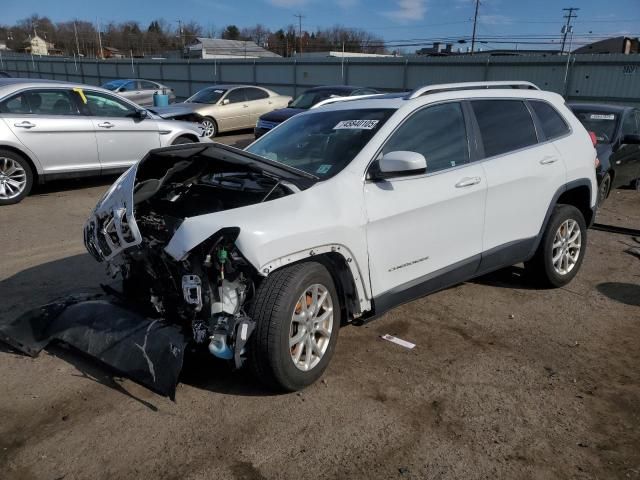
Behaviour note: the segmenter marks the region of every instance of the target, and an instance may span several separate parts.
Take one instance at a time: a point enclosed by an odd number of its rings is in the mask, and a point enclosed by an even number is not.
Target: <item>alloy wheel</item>
[[[11,158],[4,157],[0,157],[0,199],[5,200],[9,200],[17,197],[25,190],[27,183],[27,176],[26,172],[20,163]]]
[[[204,119],[201,123],[202,128],[204,132],[204,135],[209,138],[215,135],[215,125],[212,120]]]
[[[555,272],[560,275],[565,275],[572,271],[579,259],[582,245],[582,237],[579,223],[572,219],[566,219],[560,226],[556,232],[552,247],[552,262]]]
[[[308,371],[317,366],[326,352],[330,342],[334,325],[333,302],[329,290],[322,284],[313,284],[305,289],[295,305],[291,320],[289,336],[289,346],[291,358],[294,364],[299,370]]]

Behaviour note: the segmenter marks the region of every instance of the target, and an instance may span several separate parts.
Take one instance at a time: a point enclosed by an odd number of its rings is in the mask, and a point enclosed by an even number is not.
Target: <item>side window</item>
[[[78,115],[78,110],[73,98],[68,91],[62,90],[31,90],[13,97],[2,103],[0,107],[0,112],[5,113],[14,113],[42,115]]]
[[[128,117],[135,114],[135,108],[115,98],[102,93],[88,91],[84,91],[87,101],[86,106],[87,114],[91,116],[100,117]]]
[[[255,88],[248,88],[244,90],[246,91],[246,97],[248,101],[264,99],[269,97],[269,94],[265,91],[261,89]]]
[[[140,89],[145,90],[155,90],[160,89],[158,85],[152,82],[148,81],[140,81]]]
[[[227,95],[228,100],[229,98],[229,103],[238,103],[246,101],[245,92],[246,88],[241,88],[233,90]]]
[[[569,129],[563,118],[561,116],[550,104],[540,101],[531,101],[530,99],[529,103],[538,119],[541,125],[542,130],[547,140],[551,140],[569,133]]]
[[[124,92],[133,91],[138,89],[137,82],[135,81],[129,81],[122,86],[119,91]]]
[[[428,107],[414,114],[394,132],[384,147],[383,153],[400,150],[421,153],[427,161],[427,172],[433,172],[468,163],[469,159],[468,141],[465,123],[461,105],[456,102]]]
[[[533,121],[530,114],[523,101],[517,100],[474,100],[471,104],[479,126],[486,158],[502,154],[532,145],[537,143],[537,137]]]
[[[0,113],[19,114],[26,114],[30,113],[30,109],[26,95],[22,94],[18,94],[0,103]]]

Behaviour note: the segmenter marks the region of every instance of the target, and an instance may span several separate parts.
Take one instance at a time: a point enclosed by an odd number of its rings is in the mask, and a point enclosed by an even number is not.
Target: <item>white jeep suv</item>
[[[300,389],[319,379],[334,351],[340,325],[355,319],[365,320],[382,314],[397,305],[497,269],[521,262],[549,286],[563,286],[576,275],[585,256],[587,228],[593,220],[596,201],[595,150],[589,135],[558,94],[541,91],[525,81],[428,86],[407,94],[341,101],[297,115],[278,126],[243,151],[221,145],[186,145],[155,150],[121,177],[100,202],[85,227],[85,242],[92,255],[123,276],[124,296],[163,322],[183,325],[194,343],[207,345],[213,355],[235,361],[238,368],[246,357],[264,381],[287,391]]]

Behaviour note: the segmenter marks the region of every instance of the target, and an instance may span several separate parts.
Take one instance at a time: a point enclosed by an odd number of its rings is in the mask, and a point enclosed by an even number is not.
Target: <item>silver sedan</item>
[[[174,102],[176,97],[173,89],[167,86],[154,81],[139,79],[121,79],[108,82],[101,87],[112,91],[142,106],[152,106],[154,103],[153,99],[155,94],[168,94],[170,103]]]
[[[152,149],[182,143],[207,141],[198,124],[165,120],[131,102],[101,88],[70,83],[28,79],[0,79],[0,206],[19,202],[28,194],[35,182],[42,183],[53,178],[113,174],[123,171],[146,155]]]

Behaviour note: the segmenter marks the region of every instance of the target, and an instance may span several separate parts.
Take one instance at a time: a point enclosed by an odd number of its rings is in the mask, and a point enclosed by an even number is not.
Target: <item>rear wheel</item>
[[[33,184],[33,173],[31,167],[25,158],[11,151],[0,149],[0,205],[6,205],[18,203],[29,194]]]
[[[600,183],[598,190],[597,206],[600,207],[604,204],[605,200],[608,198],[611,186],[611,177],[608,172],[603,178]]]
[[[217,132],[217,125],[214,119],[210,117],[204,117],[202,121],[201,120],[201,125],[203,129],[205,137],[212,138],[216,136]]]
[[[640,178],[636,178],[631,184],[632,188],[640,192]]]
[[[313,383],[321,377],[334,352],[341,319],[339,300],[331,275],[323,265],[311,261],[274,271],[259,287],[251,308],[251,316],[257,323],[250,350],[251,364],[259,379],[272,388],[287,391],[299,390]]]
[[[579,270],[583,260],[586,248],[586,224],[582,213],[572,205],[559,205],[555,209],[548,223],[535,256],[525,264],[528,271],[533,274],[536,279],[546,286],[559,287],[566,285],[573,279]]]

